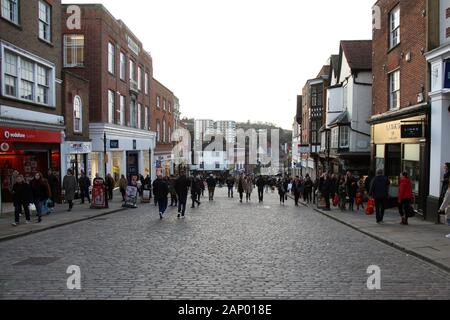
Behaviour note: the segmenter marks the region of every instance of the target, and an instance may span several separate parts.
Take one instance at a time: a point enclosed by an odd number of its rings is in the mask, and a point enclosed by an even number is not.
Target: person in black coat
[[[24,180],[23,175],[18,175],[16,182],[12,188],[12,192],[15,205],[16,203],[15,212],[15,222],[11,225],[16,226],[20,224],[20,215],[22,207],[23,207],[25,213],[26,219],[27,224],[31,222],[31,218],[29,209],[29,205],[32,200],[32,191],[30,186]]]
[[[326,208],[325,206],[325,211],[331,211],[330,200],[331,195],[334,191],[333,190],[333,185],[331,180],[327,173],[325,173],[322,180],[321,181],[320,187],[320,191],[325,200]]]
[[[260,204],[262,201],[263,203],[264,192],[264,188],[266,185],[266,181],[264,177],[260,175],[256,182],[256,184],[258,191],[258,196]]]
[[[298,204],[302,191],[302,187],[301,182],[298,176],[297,175],[293,183],[292,184],[292,191],[294,195],[295,202],[295,206],[299,206],[299,204]]]
[[[206,182],[208,187],[209,201],[213,201],[214,200],[214,196],[215,190],[217,183],[216,178],[211,174],[206,180]]]
[[[50,170],[49,168],[48,173],[47,181],[50,187],[50,200],[52,201],[52,205],[54,205],[59,199],[59,194],[58,190],[60,185],[59,180],[56,175],[57,174],[55,170],[55,173],[51,168]]]
[[[347,194],[349,198],[349,210],[353,211],[354,210],[354,206],[357,190],[357,182],[355,178],[353,176],[351,172],[347,172],[346,179],[346,188]]]
[[[186,176],[184,171],[181,171],[180,175],[175,181],[174,185],[175,191],[178,197],[178,218],[180,218],[180,213],[183,218],[184,218],[186,209],[186,205],[187,201],[188,191],[190,184],[190,183]]]
[[[155,181],[154,184],[154,195],[157,200],[157,202],[159,205],[159,211],[160,219],[163,219],[163,216],[166,210],[168,205],[168,201],[169,187],[167,181],[164,180],[160,174]]]
[[[386,199],[388,198],[390,181],[384,174],[381,169],[377,171],[377,175],[372,181],[369,191],[369,196],[373,198],[375,202],[376,217],[377,223],[382,223],[384,218],[385,206]]]
[[[314,184],[311,179],[309,175],[307,174],[303,183],[304,196],[305,200],[308,204],[312,202],[312,195]]]
[[[228,189],[228,198],[233,198],[234,196],[233,191],[235,184],[235,178],[231,176],[227,178],[226,182]]]
[[[190,208],[195,208],[195,204],[196,202],[199,207],[201,205],[201,201],[200,203],[199,199],[202,191],[201,186],[203,183],[199,177],[193,177],[191,180],[190,184],[191,190],[192,203],[192,207]]]

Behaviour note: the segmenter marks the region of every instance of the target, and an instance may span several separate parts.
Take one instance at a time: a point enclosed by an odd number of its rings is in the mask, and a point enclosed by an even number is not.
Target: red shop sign
[[[0,141],[9,142],[24,142],[57,143],[61,143],[61,133],[57,131],[34,130],[15,128],[0,128]]]

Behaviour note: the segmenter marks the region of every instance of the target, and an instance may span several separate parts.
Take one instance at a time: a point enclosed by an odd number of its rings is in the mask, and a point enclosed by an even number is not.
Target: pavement
[[[450,289],[450,273],[424,260],[396,249],[346,225],[305,206],[295,207],[292,200],[280,206],[277,194],[266,194],[264,203],[257,203],[255,193],[250,203],[241,203],[235,198],[227,198],[225,189],[217,189],[214,202],[203,198],[200,208],[188,208],[186,219],[177,219],[177,209],[169,207],[163,220],[159,220],[158,209],[152,204],[140,204],[138,209],[122,211],[10,240],[0,242],[0,299],[25,299],[38,300],[49,299],[86,300],[96,299],[207,300],[264,299],[285,300],[318,299],[346,300],[403,299],[429,299],[448,300]],[[379,266],[381,290],[368,290],[369,266]],[[67,284],[72,279],[69,266],[79,266],[81,289],[69,290]],[[389,223],[382,227],[391,227]]]
[[[68,204],[56,204],[54,212],[49,215],[43,215],[41,223],[37,223],[37,218],[34,213],[31,224],[25,224],[25,214],[22,215],[20,219],[20,226],[14,227],[11,225],[14,221],[14,210],[12,204],[4,204],[2,215],[0,217],[0,242],[31,234],[40,232],[78,222],[91,219],[110,214],[124,210],[122,207],[121,197],[117,191],[113,197],[113,201],[109,201],[109,209],[90,209],[90,205],[86,202],[85,204],[80,204],[81,200],[75,200],[73,210],[68,213]]]

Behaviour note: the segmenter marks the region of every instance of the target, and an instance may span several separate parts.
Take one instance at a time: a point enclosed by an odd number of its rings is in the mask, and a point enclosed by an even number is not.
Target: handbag
[[[373,198],[369,198],[366,209],[365,210],[365,214],[369,216],[374,214],[375,210],[374,207],[375,203]]]
[[[337,194],[335,194],[333,201],[333,206],[336,207],[337,207],[340,201],[339,195]]]
[[[36,207],[34,203],[30,203],[28,207],[30,212],[30,213],[35,212],[37,211]]]
[[[406,210],[407,212],[406,211],[408,218],[410,218],[415,217],[416,213],[414,209],[411,205],[409,205]]]

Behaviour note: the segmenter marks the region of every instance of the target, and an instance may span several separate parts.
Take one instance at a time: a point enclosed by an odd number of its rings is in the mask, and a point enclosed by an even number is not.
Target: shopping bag
[[[356,195],[355,202],[356,200],[356,205],[359,206],[361,205],[363,200],[362,197],[361,193],[357,193]]]
[[[340,199],[338,194],[335,194],[334,198],[333,199],[333,206],[336,207],[339,205]]]
[[[375,206],[374,200],[373,198],[369,198],[366,209],[365,210],[366,215],[373,215],[375,211],[374,204]]]
[[[416,213],[414,209],[411,205],[409,205],[406,210],[407,212],[406,211],[408,218],[410,218],[415,217]]]
[[[37,211],[36,207],[34,203],[30,203],[32,204],[29,204],[29,209],[30,213],[36,212]]]

